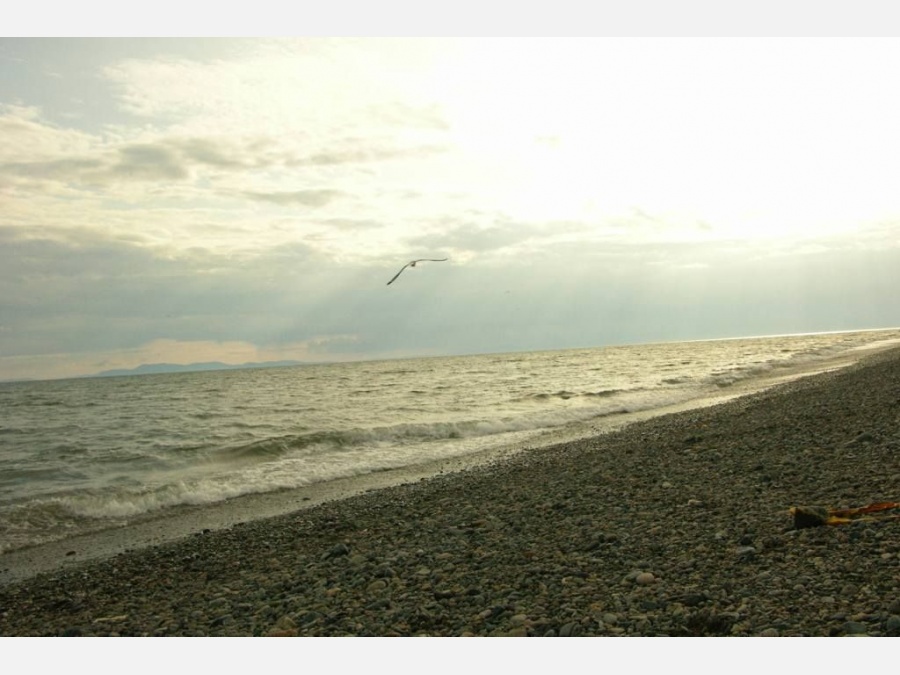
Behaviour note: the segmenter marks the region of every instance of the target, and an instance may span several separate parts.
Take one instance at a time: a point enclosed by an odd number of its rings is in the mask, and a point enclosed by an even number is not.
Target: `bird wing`
[[[387,282],[387,285],[389,285],[395,281],[409,265],[414,264],[412,263],[416,261],[411,261],[413,262],[408,263],[401,268],[394,276],[391,280]]]
[[[395,281],[406,268],[419,262],[427,261],[436,262],[447,261],[448,257],[443,259],[419,259],[413,260],[408,263],[401,268],[397,273],[387,284],[388,285]]]

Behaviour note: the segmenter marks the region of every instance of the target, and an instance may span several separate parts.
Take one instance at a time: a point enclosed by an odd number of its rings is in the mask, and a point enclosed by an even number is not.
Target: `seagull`
[[[415,267],[417,263],[425,261],[436,262],[448,261],[448,257],[443,259],[419,259],[413,260],[403,266],[391,280],[387,282],[387,286],[394,282],[407,267]]]

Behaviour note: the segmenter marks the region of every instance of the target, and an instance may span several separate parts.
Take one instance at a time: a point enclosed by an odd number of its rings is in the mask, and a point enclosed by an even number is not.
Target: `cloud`
[[[7,330],[0,335],[0,354],[21,355],[132,346],[164,334],[180,340],[196,340],[203,336],[225,341],[239,338],[259,342],[303,341],[318,331],[314,324],[299,323],[298,318],[315,310],[348,282],[339,278],[353,267],[338,268],[313,247],[300,243],[274,247],[253,255],[240,256],[197,248],[180,251],[175,255],[168,249],[131,241],[112,239],[101,232],[48,228],[42,232],[9,227],[0,229],[0,315]],[[311,287],[316,293],[300,292]]]
[[[332,38],[306,38],[291,40],[261,40],[249,45],[236,45],[229,56],[198,57],[129,58],[107,66],[101,73],[114,86],[121,105],[135,116],[173,120],[186,129],[203,122],[231,135],[251,125],[273,130],[277,135],[311,126],[345,130],[360,123],[359,113],[365,113],[372,122],[388,125],[413,118],[421,127],[441,126],[430,99],[410,100],[408,93],[421,76],[423,51],[430,49],[427,42],[363,40]],[[385,68],[387,60],[393,68]]]
[[[235,362],[289,358],[316,360],[549,348],[668,338],[685,339],[790,330],[876,327],[900,321],[892,295],[900,280],[899,247],[888,251],[854,250],[809,252],[805,258],[749,258],[736,251],[726,256],[712,243],[702,247],[555,244],[545,247],[541,260],[522,258],[514,265],[494,265],[490,259],[451,257],[451,262],[428,268],[386,293],[384,283],[396,270],[394,261],[336,264],[308,245],[297,243],[237,257],[197,248],[172,257],[167,250],[105,238],[101,232],[48,230],[40,237],[13,227],[0,229],[0,378],[70,375],[155,361],[184,362],[212,360]],[[489,253],[516,244],[514,223],[488,231],[479,249]]]
[[[0,151],[0,185],[27,187],[44,191],[61,186],[89,197],[96,188],[127,190],[129,185],[147,183],[173,188],[177,186],[189,187],[213,199],[209,181],[220,180],[233,173],[246,185],[256,182],[267,187],[284,181],[296,182],[303,169],[334,168],[437,156],[444,152],[444,146],[401,139],[384,134],[352,136],[341,134],[313,136],[304,132],[280,136],[250,125],[239,133],[224,135],[209,129],[195,135],[186,135],[166,126],[156,129],[93,135],[60,128],[43,120],[39,109],[8,105],[0,108],[0,128],[5,142]],[[250,189],[238,190],[251,199],[283,205],[298,204],[320,208],[341,195],[337,188],[293,190]],[[354,176],[331,172],[321,178],[330,182],[345,183]],[[235,193],[234,187],[228,186],[228,196]],[[310,181],[309,174],[299,180]]]
[[[257,192],[243,192],[244,196],[252,200],[263,201],[285,206],[296,204],[313,207],[319,207],[324,206],[335,200],[344,196],[342,191],[323,189],[321,190],[305,190],[290,192],[261,193]]]
[[[46,161],[12,162],[0,164],[0,173],[5,173],[15,178],[26,179],[51,180],[66,182],[72,180],[88,182],[93,175],[105,170],[107,166],[100,158],[68,158]]]
[[[316,221],[331,229],[350,232],[359,232],[365,230],[379,229],[383,227],[383,223],[373,219],[359,218],[360,219],[344,218],[329,218]]]
[[[182,180],[188,178],[190,174],[185,165],[184,158],[170,148],[160,144],[142,144],[126,146],[118,149],[118,158],[114,165],[109,168],[108,174],[132,180]]]
[[[4,139],[0,147],[0,163],[52,162],[62,156],[81,155],[89,152],[96,143],[96,138],[88,134],[72,129],[67,129],[49,124],[42,119],[40,108],[33,106],[12,105],[0,103],[0,138]]]
[[[501,257],[506,259],[520,255],[527,256],[523,263],[528,265],[532,254],[542,259],[547,251],[561,242],[573,239],[580,239],[578,246],[593,244],[593,238],[585,236],[590,229],[583,224],[565,222],[543,223],[521,222],[503,215],[477,212],[471,212],[459,216],[465,222],[459,225],[454,221],[439,221],[426,232],[409,238],[405,243],[410,250],[453,251],[467,259],[472,257],[493,258]]]
[[[320,152],[294,160],[291,164],[296,165],[317,165],[322,166],[377,162],[399,159],[416,159],[436,155],[447,152],[447,147],[438,145],[425,145],[410,147],[385,147],[388,143],[379,143],[370,139],[345,139],[335,141],[335,145],[342,146],[351,146],[351,149],[342,149]]]
[[[273,164],[271,159],[248,157],[246,151],[237,150],[231,145],[218,145],[212,139],[171,139],[161,138],[151,142],[112,145],[96,140],[91,148],[80,148],[81,154],[49,159],[33,158],[26,160],[0,162],[0,173],[26,179],[79,183],[84,187],[100,185],[106,186],[121,182],[141,181],[148,182],[185,182],[192,178],[194,169],[204,167],[222,170],[234,170],[252,168]]]
[[[221,139],[201,138],[197,137],[180,140],[171,140],[169,144],[180,149],[186,158],[199,164],[225,169],[237,169],[246,168],[253,164],[248,164],[247,151],[236,151],[231,144],[225,144]],[[258,148],[258,140],[254,143]]]

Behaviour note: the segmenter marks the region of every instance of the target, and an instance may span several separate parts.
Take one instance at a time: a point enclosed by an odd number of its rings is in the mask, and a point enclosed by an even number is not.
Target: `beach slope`
[[[890,350],[839,371],[820,374],[720,405],[650,419],[602,436],[520,453],[494,464],[363,494],[46,574],[0,587],[0,635],[280,635],[697,636],[900,635],[900,523],[889,509],[870,520],[796,530],[788,510],[793,506],[853,507],[900,500],[900,350]]]

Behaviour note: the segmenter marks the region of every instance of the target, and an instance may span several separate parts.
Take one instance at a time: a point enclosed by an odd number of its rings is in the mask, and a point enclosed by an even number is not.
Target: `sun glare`
[[[828,81],[802,63],[796,73],[779,71],[777,53],[763,58],[762,75],[749,80],[736,77],[751,66],[751,54],[739,45],[718,57],[720,42],[665,42],[666,49],[647,50],[642,42],[547,40],[466,41],[433,67],[431,83],[455,150],[465,160],[460,169],[480,178],[470,188],[514,218],[536,221],[576,220],[597,223],[638,210],[650,214],[669,238],[680,231],[685,239],[803,240],[851,233],[889,214],[883,173],[859,175],[860,170],[880,165],[884,151],[879,143],[847,143],[850,128],[863,141],[867,135],[854,116],[864,114],[859,104],[847,103],[841,128],[827,125],[820,119],[833,94]],[[794,76],[809,76],[808,88],[795,87]]]

